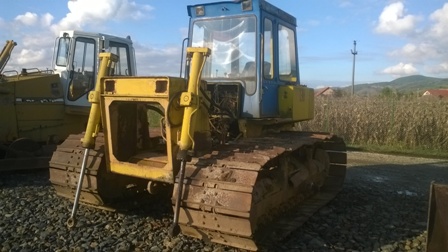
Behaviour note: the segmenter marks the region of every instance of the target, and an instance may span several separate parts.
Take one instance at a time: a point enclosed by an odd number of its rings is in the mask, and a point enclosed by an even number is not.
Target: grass
[[[404,156],[417,157],[429,158],[444,159],[448,159],[448,151],[444,150],[421,149],[411,149],[405,148],[398,146],[376,145],[348,145],[346,149],[353,151],[371,152],[375,153],[388,154]]]

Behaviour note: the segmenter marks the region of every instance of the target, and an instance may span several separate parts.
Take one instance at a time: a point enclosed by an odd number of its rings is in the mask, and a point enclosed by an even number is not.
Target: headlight
[[[195,8],[196,16],[203,16],[205,15],[205,11],[204,6],[198,6]]]
[[[251,11],[252,9],[252,0],[243,0],[241,4],[242,4],[242,10],[245,11]]]

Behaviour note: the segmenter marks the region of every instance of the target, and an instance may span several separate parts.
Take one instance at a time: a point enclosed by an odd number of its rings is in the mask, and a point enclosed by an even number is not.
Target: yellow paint
[[[91,106],[89,117],[84,137],[82,140],[82,146],[85,148],[92,148],[95,143],[95,137],[97,136],[99,129],[99,125],[101,118],[101,110],[100,106],[99,101],[101,86],[101,79],[106,76],[111,72],[111,68],[113,68],[115,63],[118,62],[118,56],[111,53],[100,53],[99,57],[100,59],[100,64],[97,77],[97,82],[94,90],[89,95],[89,99],[92,105]]]
[[[115,173],[135,177],[148,179],[148,180],[164,182],[169,183],[173,183],[174,181],[173,173],[172,169],[154,168],[155,167],[141,166],[136,164],[125,162],[117,162],[119,161],[114,162],[110,161],[110,170]]]
[[[0,119],[3,123],[0,126],[0,138],[4,142],[10,142],[20,138],[28,138],[37,142],[60,141],[64,139],[70,134],[74,132],[81,132],[85,129],[88,113],[84,108],[78,108],[76,113],[68,113],[68,107],[63,104],[63,88],[58,74],[50,74],[39,72],[33,72],[23,75],[3,76],[0,82]]]
[[[186,91],[187,87],[186,79],[174,77],[123,77],[107,77],[102,79],[101,86],[101,93],[100,102],[103,116],[102,120],[106,143],[108,162],[110,171],[115,173],[157,181],[161,181],[169,183],[174,183],[173,178],[178,170],[178,165],[175,156],[178,150],[176,138],[180,130],[184,111],[182,107],[172,105],[178,103],[181,93]],[[135,149],[133,153],[129,156],[123,157],[123,153],[128,151],[129,148],[135,148],[135,146],[123,146],[119,141],[120,128],[119,119],[119,111],[120,106],[139,106],[139,105],[151,104],[160,106],[166,116],[164,128],[166,144],[166,154],[161,154],[160,151],[150,149]],[[133,132],[137,132],[136,126],[138,126],[136,121],[128,121],[129,130],[125,133],[133,138]],[[150,157],[144,158],[146,152]],[[129,112],[133,114],[136,108]]]
[[[279,96],[279,113],[282,118],[290,118],[295,121],[299,121],[310,120],[314,118],[314,93],[313,89],[304,86],[292,85],[286,85],[284,86],[280,86],[278,94]]]
[[[121,77],[107,78],[102,81],[102,94],[105,96],[114,95],[112,96],[131,97],[136,99],[136,100],[142,97],[144,98],[149,97],[167,97],[174,92],[181,91],[185,91],[185,79],[173,77],[146,77]],[[115,90],[107,90],[108,82],[113,84]],[[162,89],[161,86],[166,86],[166,89]]]
[[[182,101],[185,107],[182,128],[179,142],[178,143],[180,150],[186,151],[194,148],[194,136],[195,132],[202,131],[208,126],[208,114],[206,120],[203,120],[203,112],[200,105],[199,96],[199,90],[201,83],[201,78],[202,69],[206,59],[210,54],[210,48],[197,48],[189,47],[187,50],[187,56],[191,58],[190,72],[188,86],[188,91],[182,97],[187,97],[188,101]]]
[[[5,45],[1,52],[0,53],[0,74],[8,61],[10,57],[12,51],[17,44],[12,40],[7,40]]]

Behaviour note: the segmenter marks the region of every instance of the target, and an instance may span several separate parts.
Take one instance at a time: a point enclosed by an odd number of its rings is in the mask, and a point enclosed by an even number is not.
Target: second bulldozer
[[[127,195],[131,186],[154,193],[164,185],[174,185],[172,197],[174,215],[171,234],[175,235],[180,231],[186,235],[243,249],[257,250],[272,239],[284,236],[299,226],[318,209],[329,202],[342,189],[346,168],[346,149],[343,140],[329,133],[293,131],[294,123],[313,119],[314,111],[313,90],[300,84],[297,53],[296,21],[294,17],[263,0],[218,2],[188,6],[190,22],[185,78],[160,76],[152,77],[129,77],[113,76],[117,58],[114,54],[101,54],[99,74],[95,91],[90,93],[89,100],[92,104],[89,120],[85,134],[71,135],[58,147],[51,160],[50,178],[58,195],[74,200],[74,208],[67,224],[72,228],[76,222],[76,210],[78,202],[98,207],[111,207]]]
[[[135,58],[131,38],[122,38],[106,34],[77,31],[62,31],[55,41],[53,58],[51,68],[46,70],[35,68],[23,68],[19,71],[13,70],[3,71],[16,44],[12,39],[7,41],[0,55],[0,171],[40,168],[48,168],[48,162],[57,144],[66,138],[69,134],[80,133],[85,130],[90,108],[90,104],[87,99],[87,95],[94,87],[98,64],[98,54],[103,51],[110,51],[120,56],[120,61],[115,70],[115,75],[135,75]]]

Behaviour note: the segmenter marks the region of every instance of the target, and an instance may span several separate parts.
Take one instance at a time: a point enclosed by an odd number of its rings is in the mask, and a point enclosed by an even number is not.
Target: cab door
[[[75,105],[86,106],[90,106],[90,105],[87,99],[87,93],[93,89],[95,84],[97,65],[96,67],[97,46],[94,38],[78,37],[75,40],[72,60],[69,71],[69,77],[68,81],[69,85],[67,96],[68,101]]]
[[[270,15],[264,15],[262,27],[263,35],[262,34],[261,57],[262,66],[261,69],[262,73],[261,82],[262,91],[261,110],[262,117],[276,117],[279,115],[278,102],[278,91],[280,85],[291,85],[298,84],[297,54],[296,47],[297,49],[295,28],[283,21]]]
[[[262,28],[261,55],[260,65],[261,75],[260,79],[261,81],[261,117],[274,117],[278,115],[278,102],[277,92],[279,83],[275,75],[275,67],[274,62],[275,53],[275,49],[274,22],[272,17],[266,16],[262,19]]]

